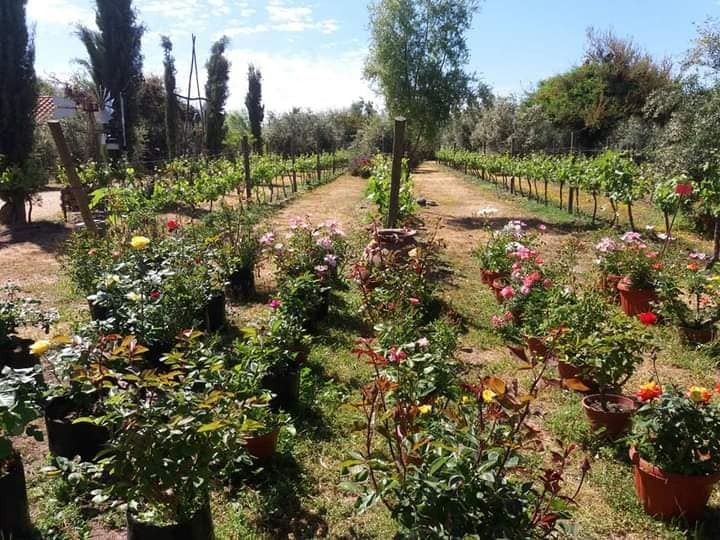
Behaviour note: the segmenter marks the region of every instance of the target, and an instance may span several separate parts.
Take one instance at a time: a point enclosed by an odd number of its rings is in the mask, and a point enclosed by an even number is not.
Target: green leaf
[[[198,433],[202,433],[214,431],[220,429],[225,426],[225,423],[221,421],[217,421],[202,425],[197,431]]]

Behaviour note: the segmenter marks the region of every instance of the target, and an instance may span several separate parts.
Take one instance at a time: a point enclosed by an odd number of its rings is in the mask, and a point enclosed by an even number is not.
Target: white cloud
[[[280,53],[272,53],[247,49],[233,49],[227,54],[232,63],[231,76],[231,94],[228,106],[229,110],[241,110],[244,106],[244,100],[247,87],[246,65],[253,62],[261,71],[263,76],[263,98],[268,111],[281,112],[287,111],[296,106],[320,110],[346,107],[359,98],[377,99],[366,82],[361,77],[366,50],[357,50],[338,55],[307,55]]]
[[[81,7],[66,0],[29,0],[27,6],[27,16],[29,21],[44,25],[48,25],[65,26],[77,24],[92,25],[95,19],[94,13],[92,9]]]

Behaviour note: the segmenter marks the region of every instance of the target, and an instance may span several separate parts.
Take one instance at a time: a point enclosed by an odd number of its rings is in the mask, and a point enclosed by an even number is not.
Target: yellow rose
[[[482,397],[484,402],[489,403],[495,398],[497,394],[493,391],[489,389],[485,389],[482,393]]]
[[[131,240],[130,244],[134,249],[138,250],[142,250],[148,247],[151,242],[149,238],[142,236],[134,236]]]
[[[428,405],[422,405],[418,407],[418,410],[422,415],[427,414],[432,411],[432,406]]]
[[[38,340],[30,346],[30,351],[32,355],[37,356],[42,356],[50,350],[51,345],[50,341],[44,340]]]
[[[705,403],[709,402],[712,397],[712,393],[707,388],[703,387],[695,386],[691,386],[688,391],[687,395],[690,400],[696,403]]]
[[[127,293],[126,298],[131,301],[133,302],[137,302],[141,300],[141,295],[136,292],[129,292],[131,293]]]
[[[465,395],[462,398],[462,403],[465,404],[471,403],[475,401],[475,399],[469,396]]]

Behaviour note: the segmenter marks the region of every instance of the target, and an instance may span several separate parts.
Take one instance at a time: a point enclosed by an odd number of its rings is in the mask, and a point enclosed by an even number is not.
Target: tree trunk
[[[564,200],[563,196],[564,186],[564,182],[560,182],[560,195],[559,208],[562,210],[564,207]]]
[[[549,181],[546,179],[544,181],[544,202],[545,206],[547,206],[549,202],[548,197],[548,185]]]
[[[597,193],[593,192],[592,194],[593,200],[593,206],[592,223],[593,227],[595,225],[597,216],[598,200],[598,198]]]
[[[572,215],[573,214],[574,200],[574,190],[576,189],[571,186],[569,189],[568,209],[568,213]]]
[[[712,267],[719,260],[720,256],[720,217],[714,216],[714,243],[713,256],[708,266],[708,267]]]
[[[27,224],[27,217],[25,205],[27,197],[25,193],[21,191],[13,191],[5,195],[5,204],[0,209],[0,224],[7,226],[15,226]]]
[[[636,231],[633,214],[632,211],[632,202],[628,202],[627,204],[628,212],[628,217],[630,226],[632,231]]]

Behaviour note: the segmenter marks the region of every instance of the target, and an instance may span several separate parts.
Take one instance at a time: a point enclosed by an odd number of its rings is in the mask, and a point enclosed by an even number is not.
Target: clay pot
[[[257,460],[262,461],[268,460],[275,454],[278,442],[280,428],[278,428],[267,434],[247,439],[244,444],[249,454]]]
[[[483,270],[481,270],[481,281],[485,284],[492,288],[494,281],[506,276],[506,273]]]
[[[374,239],[382,249],[387,249],[393,251],[399,251],[407,248],[415,244],[415,237],[418,231],[407,229],[379,229],[375,231]]]
[[[27,538],[31,531],[31,526],[24,470],[20,454],[14,454],[0,466],[0,482],[0,538]]]
[[[698,520],[703,513],[712,492],[714,486],[720,479],[720,473],[696,476],[667,473],[641,458],[633,446],[630,450],[630,458],[634,466],[634,477],[636,493],[643,506],[646,513],[654,517],[667,520],[682,518],[692,523]]]
[[[656,290],[654,288],[644,289],[635,289],[631,287],[627,279],[623,279],[618,283],[617,287],[620,293],[620,300],[622,309],[625,314],[632,317],[639,314],[652,311],[652,304],[658,301]]]
[[[109,433],[106,427],[84,422],[75,424],[70,418],[75,408],[71,400],[63,397],[51,399],[45,409],[45,418],[48,440],[48,447],[53,455],[72,459],[76,456],[80,456],[82,460],[86,462],[92,461],[105,446],[109,439]]]
[[[590,424],[595,432],[600,432],[601,436],[609,440],[615,440],[627,432],[631,426],[632,417],[637,407],[636,402],[631,398],[619,395],[608,394],[604,396],[599,394],[594,394],[585,397],[582,401],[582,405]],[[602,404],[603,400],[607,403],[610,410],[602,410]]]
[[[714,339],[715,335],[715,329],[714,324],[699,328],[694,328],[679,326],[678,330],[683,341],[689,344],[695,345],[708,343]]]
[[[209,504],[202,507],[196,514],[185,521],[172,525],[160,526],[141,522],[128,511],[127,518],[128,527],[127,536],[127,540],[214,540],[215,536],[211,512]]]

